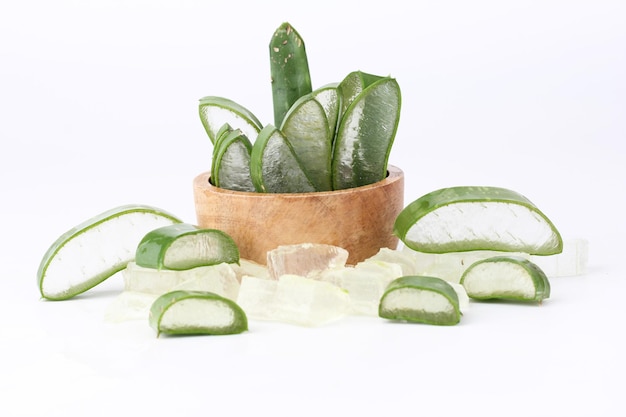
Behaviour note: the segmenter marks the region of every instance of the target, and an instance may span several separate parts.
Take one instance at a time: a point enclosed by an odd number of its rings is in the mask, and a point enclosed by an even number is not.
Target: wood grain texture
[[[193,181],[196,214],[198,227],[219,229],[229,234],[237,243],[242,257],[265,265],[267,252],[281,245],[305,243],[323,243],[342,247],[349,252],[348,264],[355,264],[375,254],[383,247],[395,249],[399,241],[393,234],[394,221],[404,206],[404,173],[398,168],[390,165],[388,178],[377,183],[357,188],[336,191],[309,193],[277,194],[231,191],[215,187],[210,184],[210,172],[201,173]]]

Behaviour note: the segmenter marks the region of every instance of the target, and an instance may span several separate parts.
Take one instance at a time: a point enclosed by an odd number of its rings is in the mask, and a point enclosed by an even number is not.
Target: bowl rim
[[[274,197],[291,198],[301,198],[314,196],[318,197],[329,196],[334,196],[368,190],[369,189],[383,187],[396,182],[402,180],[404,176],[404,172],[399,167],[392,165],[388,165],[387,170],[387,176],[382,180],[374,183],[356,187],[337,190],[308,192],[298,193],[270,193],[243,191],[233,190],[217,187],[210,183],[211,171],[206,171],[199,174],[194,178],[194,187],[215,193],[221,193],[231,195],[238,195],[243,197],[256,198],[270,198]]]

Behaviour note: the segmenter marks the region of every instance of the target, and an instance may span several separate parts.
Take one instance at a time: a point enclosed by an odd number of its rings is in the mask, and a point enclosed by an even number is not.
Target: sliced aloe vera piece
[[[269,45],[272,89],[274,112],[274,126],[280,126],[286,114],[295,102],[301,97],[312,92],[312,87],[307,56],[303,39],[289,23],[285,22],[274,32]]]
[[[129,262],[134,260],[136,247],[145,234],[156,228],[182,222],[177,217],[161,209],[145,205],[124,205],[104,212],[81,223],[60,236],[49,248],[44,255],[37,272],[38,286],[42,297],[51,300],[66,300],[90,289],[126,267]]]
[[[252,146],[251,142],[238,128],[222,134],[218,139],[213,156],[211,181],[213,185],[221,188],[239,191],[254,192],[255,188],[250,175],[250,157]]]
[[[489,250],[509,252],[522,252],[535,255],[549,255],[561,253],[563,245],[561,236],[551,221],[529,200],[521,194],[505,188],[492,187],[461,186],[436,190],[421,197],[409,204],[397,217],[394,226],[394,234],[400,238],[408,248],[421,252],[432,253],[461,252],[479,250]]]
[[[242,333],[248,329],[248,324],[246,314],[234,301],[210,292],[200,291],[184,291],[174,291],[164,294],[155,300],[150,309],[149,323],[157,332],[157,336],[162,333],[171,334],[191,334],[224,335]]]
[[[227,123],[233,129],[240,129],[245,136],[249,138],[255,138],[262,127],[261,123],[253,113],[243,106],[229,99],[215,96],[208,96],[201,99],[199,105],[199,114],[203,125],[212,143],[215,144],[220,129]]]
[[[222,263],[239,263],[239,251],[237,245],[230,236],[222,231],[214,229],[204,229],[185,223],[180,223],[166,226],[155,229],[146,234],[136,247],[135,263],[139,266],[147,268],[179,270],[183,270]]]
[[[331,176],[332,137],[325,109],[315,98],[311,93],[297,100],[286,115],[280,129],[290,145],[305,174],[317,191],[328,191],[332,189]]]
[[[271,193],[288,193],[315,192],[315,188],[306,175],[285,136],[274,125],[267,125],[259,134],[252,148],[250,165],[252,180],[257,191]]]
[[[439,325],[454,325],[458,323],[461,317],[457,292],[450,284],[440,278],[424,276],[405,276],[396,279],[390,283],[380,300],[379,309],[379,316],[383,318]]]
[[[521,301],[534,301],[539,302],[550,297],[550,284],[548,278],[541,268],[531,261],[525,258],[516,256],[497,256],[478,261],[472,264],[463,274],[460,281],[470,298],[482,300],[489,299],[503,299]]]
[[[387,163],[395,136],[400,116],[401,100],[399,85],[395,79],[388,77],[378,79],[369,85],[356,95],[343,114],[338,128],[335,140],[332,165],[333,189],[346,189],[374,183],[384,179],[387,175]]]
[[[348,74],[338,85],[338,92],[340,96],[341,107],[340,108],[340,116],[344,114],[347,109],[350,105],[363,90],[375,82],[384,78],[384,77],[367,73],[360,71],[355,71]]]
[[[340,83],[331,83],[317,89],[310,94],[320,103],[326,114],[331,138],[333,142],[335,136],[341,108],[341,98],[338,87]]]
[[[221,142],[228,134],[234,130],[228,123],[224,123],[216,133],[215,135],[214,148],[213,152],[216,153],[219,148]],[[241,132],[240,128],[239,131]]]

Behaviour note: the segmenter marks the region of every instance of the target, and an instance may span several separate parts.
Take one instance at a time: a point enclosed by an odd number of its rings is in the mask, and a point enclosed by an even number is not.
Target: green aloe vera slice
[[[285,115],[296,101],[301,97],[312,92],[312,87],[307,56],[303,39],[289,23],[285,22],[274,32],[269,45],[272,89],[274,112],[274,126],[280,126],[283,122]]]
[[[395,220],[394,233],[408,247],[419,252],[434,253],[459,252],[478,250],[489,250],[509,252],[520,252],[536,255],[550,255],[560,253],[563,247],[562,238],[553,223],[528,199],[519,193],[505,188],[481,186],[460,186],[436,190],[417,199],[404,208]]]
[[[40,263],[37,273],[37,283],[42,297],[51,300],[65,300],[71,298],[92,288],[126,267],[127,264],[135,259],[135,251],[138,244],[146,233],[156,228],[182,222],[177,217],[161,209],[145,205],[124,205],[106,211],[83,222],[64,233],[49,247]]]
[[[338,91],[340,98],[340,116],[343,115],[352,102],[356,99],[358,95],[362,93],[364,89],[374,83],[383,79],[384,77],[359,71],[353,71],[344,78],[338,86]]]
[[[439,325],[454,325],[459,323],[461,315],[457,293],[451,285],[442,279],[428,276],[405,276],[393,280],[388,286],[380,300],[379,307],[379,316],[388,319]]]
[[[331,142],[334,142],[337,127],[341,108],[341,97],[339,91],[339,83],[331,83],[314,90],[311,94],[322,107],[325,111],[330,133]]]
[[[229,99],[215,96],[208,96],[201,99],[199,105],[199,113],[201,121],[212,143],[215,144],[220,129],[227,123],[233,129],[240,129],[245,136],[253,140],[261,129],[262,124],[253,113],[243,106]]]
[[[497,256],[478,261],[472,264],[463,274],[460,281],[470,298],[481,300],[492,299],[502,299],[520,301],[534,301],[539,302],[550,297],[550,282],[542,269],[530,260],[517,256],[508,256]]]
[[[332,137],[325,109],[315,98],[314,94],[308,94],[297,100],[285,116],[283,124],[280,128],[290,145],[305,174],[317,191],[328,191],[332,189],[331,176]]]
[[[228,134],[234,130],[228,123],[224,123],[218,130],[215,135],[215,141],[213,142],[214,148],[213,152],[216,153],[219,147],[220,143]],[[240,128],[239,131],[241,132]]]
[[[387,164],[397,129],[400,115],[401,99],[400,90],[396,79],[385,77],[374,81],[357,94],[347,107],[341,117],[335,140],[332,166],[333,184],[334,189],[352,188],[370,184],[383,180],[387,175]],[[345,86],[342,90],[342,97],[351,96],[345,93]]]
[[[214,149],[212,166],[211,183],[218,187],[238,191],[254,192],[255,188],[250,175],[250,157],[252,145],[248,138],[238,129],[222,133],[219,137]]]
[[[229,235],[220,230],[199,228],[193,225],[185,223],[179,223],[158,228],[148,232],[138,244],[136,250],[135,263],[140,267],[159,269],[184,270],[202,266],[207,266],[222,263],[239,263],[240,254],[237,245]]]
[[[252,180],[258,192],[275,193],[291,193],[312,192],[317,191],[306,175],[288,141],[279,129],[272,125],[267,125],[259,134],[252,148],[250,165]]]
[[[199,291],[185,291],[181,290],[166,293],[157,298],[150,308],[149,319],[150,326],[156,330],[158,336],[162,333],[184,335],[225,335],[242,333],[248,329],[248,323],[246,314],[234,301],[211,292]]]

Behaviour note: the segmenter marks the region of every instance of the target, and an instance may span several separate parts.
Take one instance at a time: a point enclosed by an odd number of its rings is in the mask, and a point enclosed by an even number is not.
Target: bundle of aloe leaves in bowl
[[[399,85],[394,78],[353,71],[340,81],[313,90],[304,41],[295,29],[288,23],[284,23],[274,32],[269,46],[274,123],[262,124],[252,111],[225,97],[208,96],[200,99],[199,112],[202,123],[213,145],[211,172],[211,183],[217,187],[238,191],[270,193],[296,193],[330,191],[353,188],[378,182],[387,177],[387,164],[399,122],[401,99]]]

